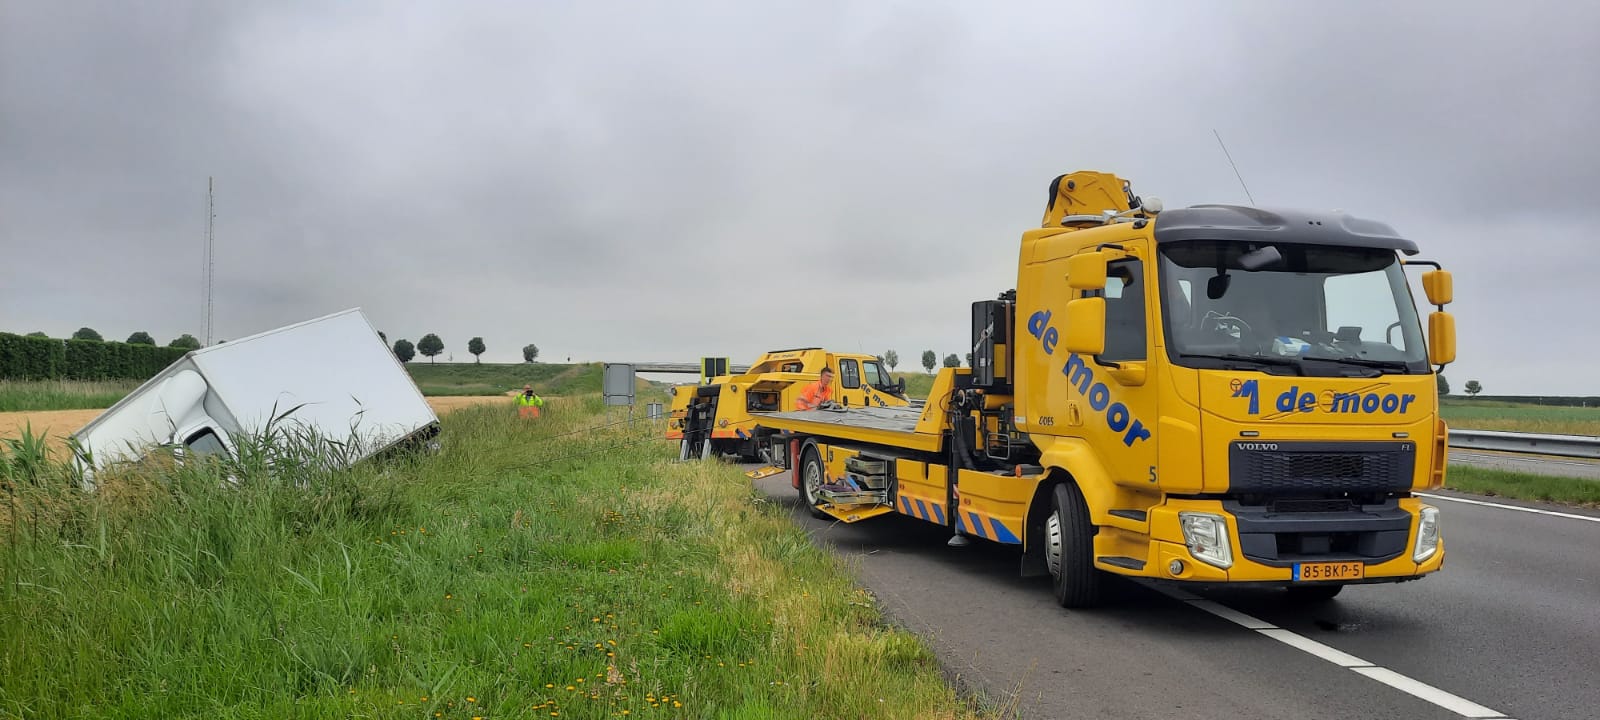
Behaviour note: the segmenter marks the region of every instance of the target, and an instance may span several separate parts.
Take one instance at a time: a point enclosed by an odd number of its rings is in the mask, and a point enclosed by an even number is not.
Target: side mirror
[[[1103,252],[1088,252],[1069,257],[1067,265],[1067,280],[1069,287],[1078,290],[1102,290],[1106,285],[1109,256]]]
[[[1454,361],[1456,350],[1456,338],[1454,318],[1449,313],[1442,311],[1436,311],[1429,314],[1429,359],[1431,364],[1442,366]],[[1448,292],[1448,284],[1445,291]]]
[[[1430,303],[1436,306],[1441,306],[1451,303],[1453,299],[1453,280],[1450,272],[1440,269],[1423,272],[1422,279],[1423,286]]]
[[[905,388],[906,388],[905,377],[898,378],[896,389],[896,394],[904,396],[906,391]]]
[[[1091,356],[1101,354],[1104,350],[1106,328],[1105,323],[1105,300],[1101,297],[1088,297],[1071,300],[1066,306],[1066,328],[1062,344],[1069,352]],[[1105,267],[1102,263],[1100,277],[1103,283]]]

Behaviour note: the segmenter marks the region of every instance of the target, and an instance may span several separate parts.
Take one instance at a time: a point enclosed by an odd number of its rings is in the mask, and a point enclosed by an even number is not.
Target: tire
[[[1300,603],[1309,603],[1324,602],[1330,600],[1339,594],[1345,588],[1344,584],[1333,583],[1331,584],[1303,585],[1291,586],[1286,588],[1289,599],[1293,602]]]
[[[1080,492],[1073,483],[1067,482],[1054,486],[1051,514],[1046,518],[1043,541],[1046,565],[1053,581],[1053,588],[1057,601],[1062,607],[1073,608],[1093,607],[1102,601],[1103,573],[1093,565],[1093,537],[1095,532]]]
[[[797,491],[800,502],[814,518],[825,519],[831,517],[818,508],[822,501],[816,492],[816,486],[822,485],[825,472],[819,453],[815,445],[808,445],[802,453],[800,486]]]

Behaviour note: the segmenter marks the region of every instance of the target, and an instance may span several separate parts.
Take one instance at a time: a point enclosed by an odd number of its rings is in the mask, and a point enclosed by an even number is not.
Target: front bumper
[[[1321,562],[1360,563],[1361,577],[1334,581],[1358,583],[1393,582],[1418,579],[1441,568],[1446,548],[1442,535],[1433,554],[1420,563],[1413,560],[1423,502],[1417,497],[1397,499],[1390,507],[1377,507],[1349,513],[1271,513],[1222,500],[1171,499],[1149,512],[1144,534],[1118,523],[1101,529],[1095,540],[1096,567],[1113,573],[1170,580],[1205,583],[1287,585],[1320,582],[1295,579],[1296,565]],[[1179,512],[1212,513],[1224,518],[1232,563],[1224,569],[1191,554],[1180,525]]]

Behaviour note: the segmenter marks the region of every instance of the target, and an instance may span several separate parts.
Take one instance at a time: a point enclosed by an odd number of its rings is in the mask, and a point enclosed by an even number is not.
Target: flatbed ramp
[[[925,416],[935,411],[930,407],[859,407],[842,409],[825,409],[764,414],[758,422],[763,427],[800,433],[808,433],[855,441],[884,444],[924,451],[936,451],[940,448],[939,417]]]

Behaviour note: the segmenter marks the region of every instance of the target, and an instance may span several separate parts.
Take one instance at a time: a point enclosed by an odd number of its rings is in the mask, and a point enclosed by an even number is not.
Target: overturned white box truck
[[[272,423],[297,427],[355,450],[336,459],[347,465],[408,442],[433,443],[439,420],[409,374],[358,307],[344,311],[190,352],[135,390],[72,436],[82,448],[77,460],[87,486],[93,487],[93,473],[114,463],[138,459],[157,447],[173,447],[181,456],[235,453],[235,439],[260,434]]]

